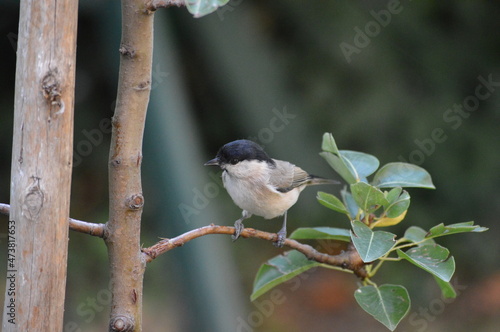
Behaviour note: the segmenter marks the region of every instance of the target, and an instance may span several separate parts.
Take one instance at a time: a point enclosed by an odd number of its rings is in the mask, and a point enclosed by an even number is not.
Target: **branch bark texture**
[[[14,116],[14,128],[11,173],[11,205],[9,221],[9,250],[8,273],[2,331],[62,331],[67,264],[68,230],[73,141],[73,114],[76,50],[77,12],[77,2],[70,0],[48,0],[44,1],[22,0],[20,4],[20,17],[17,52]]]
[[[354,246],[350,245],[347,250],[337,255],[331,255],[324,253],[318,251],[309,245],[298,242],[292,239],[286,239],[284,245],[302,253],[308,258],[317,262],[339,267],[353,271],[359,278],[367,278],[367,273],[365,269],[365,264],[360,257]],[[142,250],[146,256],[146,261],[150,262],[160,255],[168,251],[181,246],[194,239],[203,236],[211,234],[223,234],[232,235],[235,231],[235,227],[211,225],[189,231],[174,238],[169,239],[165,239],[150,247]],[[277,241],[277,234],[265,232],[250,228],[245,228],[242,232],[240,236],[244,238],[258,238],[273,242]]]
[[[286,239],[284,245],[303,253],[308,258],[321,263],[339,267],[353,271],[354,274],[363,279],[367,277],[367,272],[365,268],[366,263],[364,263],[355,248],[351,243],[346,250],[336,255],[332,255],[321,252],[310,246],[296,241],[292,239]],[[228,235],[234,234],[236,228],[228,226],[220,226],[212,224],[207,226],[192,230],[170,239],[163,239],[151,247],[142,249],[145,256],[145,261],[149,263],[159,256],[173,249],[184,245],[188,242],[202,236],[219,234]],[[98,224],[72,219],[70,219],[70,230],[88,234],[99,237],[106,237],[104,230],[104,224]],[[247,238],[257,238],[273,242],[277,239],[277,234],[265,232],[250,228],[245,228],[240,237]],[[9,206],[5,204],[0,204],[0,214],[9,214]]]
[[[105,228],[106,224],[98,223],[93,223],[79,220],[75,219],[69,218],[69,229],[78,232],[98,237],[105,238]],[[2,203],[0,203],[0,214],[10,216],[10,205]]]
[[[142,331],[142,310],[143,278],[145,267],[145,262],[140,249],[140,230],[143,200],[140,169],[142,158],[142,146],[145,121],[151,86],[152,55],[153,45],[153,15],[147,12],[144,0],[122,0],[122,37],[119,51],[121,55],[116,107],[112,122],[112,134],[109,161],[109,189],[110,201],[109,220],[105,229],[110,264],[112,300],[109,331]]]

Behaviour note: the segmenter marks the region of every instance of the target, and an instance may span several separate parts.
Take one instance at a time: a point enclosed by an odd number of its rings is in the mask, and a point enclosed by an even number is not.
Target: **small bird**
[[[286,237],[286,227],[287,211],[296,203],[301,192],[306,186],[324,184],[338,184],[338,181],[322,178],[309,174],[300,168],[289,162],[273,159],[268,156],[261,146],[252,141],[243,139],[225,144],[218,152],[215,158],[205,163],[205,166],[218,166],[223,170],[222,177],[224,186],[236,205],[242,209],[242,216],[234,224],[235,232],[232,236],[233,241],[237,240],[244,228],[243,220],[255,215],[270,219],[284,215],[282,229],[277,233],[278,239],[274,244],[278,247],[283,247]]]

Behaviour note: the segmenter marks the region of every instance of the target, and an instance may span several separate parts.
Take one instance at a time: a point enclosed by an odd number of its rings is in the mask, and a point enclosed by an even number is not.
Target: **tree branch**
[[[367,278],[367,273],[364,267],[366,265],[362,260],[354,247],[350,245],[347,250],[337,255],[329,255],[318,251],[310,246],[291,239],[286,239],[284,245],[303,253],[307,258],[321,263],[339,267],[353,271],[359,278]],[[221,234],[232,235],[235,231],[234,227],[226,226],[219,226],[213,224],[192,230],[171,239],[163,239],[156,244],[148,248],[143,248],[142,251],[145,255],[145,261],[149,263],[159,256],[192,240],[202,236],[213,234]],[[74,219],[70,219],[70,229],[76,231],[100,237],[105,237],[105,224],[100,224],[90,223]],[[270,233],[250,228],[245,228],[240,236],[244,238],[256,238],[274,242],[278,239],[276,233]],[[9,215],[9,205],[0,203],[0,214]]]
[[[0,214],[6,215],[9,216],[10,212],[10,205],[2,203],[0,203]]]
[[[367,278],[367,273],[364,267],[366,265],[361,259],[354,246],[350,245],[347,250],[337,255],[329,255],[318,251],[310,246],[291,239],[286,239],[284,245],[303,253],[307,258],[321,263],[339,267],[353,271],[359,278]],[[212,224],[212,225],[199,228],[190,231],[171,239],[163,239],[151,247],[142,249],[146,257],[146,262],[150,262],[160,255],[172,249],[182,246],[189,241],[199,237],[211,234],[225,234],[230,235],[235,233],[234,227],[226,226],[220,226]],[[265,232],[250,228],[245,228],[242,232],[240,236],[246,238],[257,238],[273,242],[277,240],[277,234]]]
[[[106,231],[106,224],[96,223],[92,223],[79,220],[70,218],[69,221],[69,228],[70,230],[102,238],[105,238],[106,234],[105,229]]]
[[[74,231],[87,234],[98,237],[105,238],[105,228],[106,224],[96,223],[92,223],[79,220],[75,219],[69,218],[69,229]],[[0,214],[7,215],[7,217],[10,213],[10,205],[2,203],[0,203]]]
[[[141,219],[144,202],[142,191],[141,172],[143,135],[151,88],[153,45],[153,31],[154,15],[146,9],[146,0],[122,0],[122,32],[120,48],[120,64],[116,106],[112,121],[112,130],[108,168],[109,184],[109,220],[106,226],[105,242],[107,246],[110,266],[110,289],[112,294],[109,332],[142,332],[143,278],[146,265],[144,261],[140,243]]]

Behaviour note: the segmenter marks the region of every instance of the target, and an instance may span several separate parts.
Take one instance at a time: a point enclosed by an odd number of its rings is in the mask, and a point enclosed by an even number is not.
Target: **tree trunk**
[[[7,282],[2,331],[61,331],[63,326],[64,302],[66,279],[68,237],[68,226],[72,164],[74,86],[75,78],[77,14],[77,2],[72,0],[21,0],[15,93],[13,146],[11,176],[11,208],[9,222]]]
[[[142,331],[142,322],[143,278],[146,263],[140,247],[140,232],[142,208],[144,203],[141,180],[142,145],[144,128],[151,87],[152,50],[153,46],[153,14],[146,10],[145,0],[122,0],[122,38],[120,48],[121,57],[117,101],[112,123],[112,134],[109,161],[109,183],[110,207],[105,239],[108,249],[110,265],[112,299],[109,331]]]

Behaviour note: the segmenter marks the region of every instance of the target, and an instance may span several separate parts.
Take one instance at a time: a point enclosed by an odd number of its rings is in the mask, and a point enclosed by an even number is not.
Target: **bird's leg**
[[[236,241],[239,237],[244,228],[243,221],[244,220],[251,217],[253,215],[252,214],[245,210],[243,210],[242,215],[242,217],[236,221],[234,225],[235,229],[235,233],[231,236],[233,241]]]
[[[277,232],[278,237],[277,241],[273,243],[274,245],[275,246],[279,248],[283,247],[286,237],[287,233],[286,229],[287,211],[284,214],[284,219],[282,227],[278,233]]]

